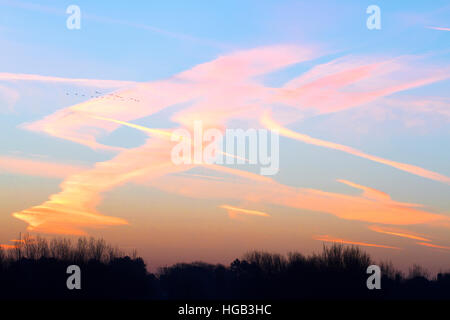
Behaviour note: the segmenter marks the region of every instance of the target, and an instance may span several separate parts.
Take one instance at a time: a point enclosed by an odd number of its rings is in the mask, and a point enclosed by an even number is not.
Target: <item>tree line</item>
[[[434,276],[418,265],[412,266],[406,275],[387,262],[375,263],[367,253],[358,247],[335,244],[323,247],[322,252],[306,256],[298,252],[283,255],[257,251],[249,252],[229,265],[211,264],[203,262],[179,263],[161,268],[155,273],[148,272],[144,261],[134,252],[129,255],[99,239],[80,238],[76,241],[62,238],[49,240],[45,238],[27,236],[9,248],[0,248],[0,299],[86,299],[181,300],[204,299],[214,300],[231,299],[272,299],[276,300],[311,299],[450,299],[450,273],[442,272]],[[381,268],[381,290],[369,290],[366,284],[368,276],[367,267],[376,263]],[[66,283],[68,275],[66,271],[69,265],[78,265],[81,271],[81,290],[68,290]]]

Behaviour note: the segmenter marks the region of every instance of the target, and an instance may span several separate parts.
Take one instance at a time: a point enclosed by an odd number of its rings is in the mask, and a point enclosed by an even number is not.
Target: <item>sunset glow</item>
[[[82,28],[74,31],[65,26],[65,5],[47,1],[40,5],[7,3],[1,5],[0,40],[2,51],[0,62],[0,147],[0,247],[6,249],[14,248],[14,241],[29,233],[33,236],[99,236],[123,248],[136,248],[153,269],[181,260],[226,263],[250,250],[313,253],[328,243],[362,246],[376,257],[391,260],[402,268],[418,261],[433,270],[450,266],[450,69],[448,11],[440,4],[411,3],[407,9],[396,3],[384,3],[382,29],[368,30],[366,7],[355,2],[333,4],[297,2],[237,3],[179,3],[179,11],[167,4],[144,2],[130,6],[79,1],[83,12]],[[209,161],[212,153],[222,155],[223,163]],[[176,163],[174,154],[190,161]],[[266,168],[274,169],[272,173],[262,174]],[[337,12],[330,17],[323,12]]]
[[[389,246],[377,244],[354,241],[337,238],[331,237],[327,235],[324,236],[316,236],[315,239],[320,241],[338,243],[354,245],[361,246],[370,247],[374,247],[392,249],[399,249],[401,248]]]

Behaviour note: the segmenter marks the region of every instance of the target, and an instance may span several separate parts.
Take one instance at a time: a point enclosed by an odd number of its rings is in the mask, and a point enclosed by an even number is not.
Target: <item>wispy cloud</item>
[[[423,221],[444,220],[447,218],[422,212],[416,209],[421,205],[393,201],[388,194],[376,189],[357,184],[348,180],[340,179],[338,181],[353,187],[364,191],[362,197],[357,197],[360,199],[367,199],[366,207],[367,205],[366,213],[371,211],[371,209],[382,205],[384,214],[379,215],[381,223],[387,223],[402,224],[400,221],[404,224],[417,223],[414,219],[422,216]],[[358,215],[355,211],[356,204],[350,204],[353,208],[347,208],[341,211],[341,208],[344,204],[346,200],[339,197],[339,195],[329,193],[329,198],[335,198],[335,208],[331,208],[321,209],[334,214],[338,216],[350,219],[373,221],[369,215],[365,218],[358,217]],[[269,178],[242,171],[214,165],[208,167],[219,171],[224,172],[254,181],[258,181],[270,185],[274,184],[273,180]],[[118,122],[153,135],[168,139],[168,132],[164,131],[161,134],[157,129],[153,129],[120,121]],[[304,206],[310,209],[308,206],[315,206],[321,197],[323,193],[318,190],[304,190],[311,195],[315,192],[316,196],[314,200],[314,196],[304,203]],[[195,189],[195,183],[190,182],[188,183],[184,182],[179,185],[185,185],[189,184],[193,187],[189,190],[199,191]],[[212,193],[205,190],[198,192],[210,195],[211,197]],[[392,211],[397,211],[388,219],[388,213]],[[168,184],[167,177],[163,177],[167,181],[161,181],[161,184]],[[274,191],[262,191],[262,192],[274,194]],[[281,185],[275,189],[283,190]],[[227,188],[235,189],[235,186],[228,186]],[[112,120],[102,118],[100,120]],[[352,212],[353,216],[347,213]],[[228,210],[232,207],[228,205]],[[343,212],[346,210],[350,212]]]
[[[430,247],[433,248],[448,250],[450,250],[450,247],[448,246],[443,246],[430,243],[422,242],[418,242],[417,244],[424,246]]]
[[[235,52],[196,66],[166,80],[136,84],[117,92],[124,100],[105,101],[94,99],[62,109],[39,120],[22,126],[29,130],[85,145],[94,149],[105,149],[117,152],[110,160],[96,163],[93,167],[69,176],[62,182],[60,192],[52,195],[42,204],[14,213],[15,217],[27,222],[30,230],[53,233],[83,233],[86,229],[128,224],[124,218],[106,216],[98,212],[96,208],[102,200],[102,193],[129,182],[151,185],[164,191],[197,198],[216,198],[222,203],[227,199],[263,204],[274,204],[303,210],[328,213],[343,219],[363,221],[370,223],[404,225],[448,221],[448,217],[424,210],[419,205],[395,201],[383,192],[345,180],[340,181],[364,191],[362,195],[347,195],[306,188],[297,188],[281,184],[272,179],[245,171],[214,165],[204,165],[210,169],[224,174],[232,175],[235,179],[203,179],[176,174],[192,169],[191,165],[177,166],[172,163],[170,155],[174,143],[169,140],[167,130],[145,127],[131,122],[153,115],[170,106],[184,105],[170,116],[170,120],[181,128],[192,131],[194,120],[202,120],[205,129],[212,127],[224,130],[230,121],[237,120],[249,126],[260,125],[254,118],[262,117],[268,106],[275,108],[280,103],[291,105],[298,112],[305,96],[319,106],[319,112],[335,112],[408,88],[430,83],[444,78],[440,73],[431,78],[426,72],[405,78],[401,76],[387,82],[385,75],[404,70],[402,65],[395,67],[385,62],[371,64],[362,68],[358,63],[335,63],[323,68],[317,68],[296,83],[290,83],[294,87],[273,88],[262,85],[257,77],[321,55],[316,49],[305,46],[270,46]],[[263,118],[265,127],[278,129],[283,134],[308,143],[339,150],[428,178],[448,183],[449,178],[422,168],[369,155],[350,147],[314,138],[290,131],[268,118]],[[100,142],[100,138],[108,135],[121,126],[127,126],[148,133],[148,138],[142,145],[129,149],[106,145]],[[346,96],[341,99],[320,103],[322,97],[337,91]],[[343,92],[342,88],[355,85],[361,81],[370,81],[364,85]],[[371,80],[376,83],[375,93],[369,86]],[[130,97],[141,102],[130,104]],[[362,99],[361,92],[368,94]],[[251,212],[256,210],[239,208]]]
[[[394,161],[369,154],[348,146],[319,139],[287,129],[274,121],[267,112],[261,118],[261,122],[267,129],[276,130],[281,134],[287,137],[310,144],[341,151],[350,154],[376,162],[384,164],[409,173],[426,178],[445,183],[450,185],[450,177],[413,165]]]
[[[106,191],[130,181],[136,177],[145,175],[149,178],[153,176],[164,175],[177,169],[170,161],[170,146],[166,146],[158,153],[154,150],[158,148],[154,145],[161,143],[150,139],[146,146],[124,151],[111,160],[99,163],[92,168],[67,177],[61,185],[62,191],[52,195],[45,203],[12,214],[13,216],[27,222],[31,231],[47,233],[84,234],[86,228],[101,228],[107,226],[125,225],[129,223],[124,219],[117,217],[106,216],[100,213],[95,209],[101,200],[101,194]],[[152,159],[151,164],[148,159]]]
[[[245,215],[256,216],[265,217],[269,217],[271,216],[267,213],[261,211],[246,209],[238,207],[227,205],[222,205],[219,207],[225,209],[228,211],[230,218],[236,218],[238,214],[239,215]]]
[[[426,28],[431,29],[442,31],[450,31],[450,28],[444,27],[427,26],[426,26]]]
[[[354,188],[356,188],[364,191],[363,195],[367,198],[371,198],[371,199],[383,201],[390,200],[390,196],[384,192],[381,191],[376,189],[360,185],[350,181],[342,179],[338,179],[337,181],[345,184]]]
[[[430,242],[431,240],[427,238],[423,237],[423,235],[418,235],[411,232],[407,230],[395,228],[387,227],[383,227],[374,225],[367,227],[371,230],[375,232],[391,235],[399,237],[407,238],[415,240],[425,241]]]
[[[18,92],[18,91],[6,86],[0,85],[0,101],[3,106],[4,106],[5,110],[0,109],[0,112],[9,112],[13,110],[15,105],[18,100],[20,96]]]
[[[5,244],[0,244],[0,249],[5,249],[7,250],[16,248],[16,246],[15,245]]]
[[[393,249],[397,250],[402,249],[397,247],[384,245],[369,243],[362,242],[349,240],[332,237],[328,235],[325,235],[321,236],[315,236],[314,239],[317,240],[321,241],[328,242],[338,243],[355,245],[359,246],[374,247],[392,249]]]
[[[131,81],[113,80],[90,79],[76,78],[68,78],[60,77],[48,76],[33,74],[7,73],[0,73],[0,81],[37,81],[41,82],[62,83],[66,83],[78,85],[83,86],[87,86],[101,88],[122,88],[131,86],[137,84],[138,82]]]
[[[392,94],[444,80],[450,78],[448,67],[440,68],[425,66],[421,61],[424,57],[414,56],[404,56],[391,59],[375,59],[351,56],[346,56],[316,66],[307,72],[288,82],[273,95],[269,99],[274,102],[283,103],[294,107],[301,113],[312,114],[323,114],[341,111],[360,106]]]
[[[40,160],[24,158],[5,156],[0,156],[0,169],[4,172],[26,175],[36,176],[52,178],[65,178],[70,175],[83,171],[87,169],[86,167],[80,166],[71,165],[55,162],[42,161]]]
[[[179,32],[173,32],[157,27],[145,24],[133,22],[121,19],[117,19],[109,17],[105,17],[92,14],[88,12],[83,12],[83,19],[94,21],[101,23],[118,25],[147,31],[164,36],[176,39],[218,48],[229,48],[230,46],[219,42],[198,37]],[[22,9],[47,14],[66,16],[65,7],[60,8],[23,1],[17,1],[1,0],[0,4]]]
[[[372,198],[361,195],[347,195],[314,189],[297,188],[281,184],[270,178],[235,169],[218,166],[207,166],[211,170],[218,170],[226,176],[233,175],[235,179],[226,179],[218,181],[193,178],[183,175],[175,175],[163,176],[147,181],[143,178],[140,182],[167,192],[193,198],[206,199],[232,199],[249,203],[278,205],[308,211],[328,213],[342,219],[360,221],[372,223],[398,225],[428,224],[433,223],[438,224],[447,223],[450,219],[444,215],[437,214],[421,209],[420,205],[395,201],[389,198]],[[306,214],[302,210],[301,214]]]

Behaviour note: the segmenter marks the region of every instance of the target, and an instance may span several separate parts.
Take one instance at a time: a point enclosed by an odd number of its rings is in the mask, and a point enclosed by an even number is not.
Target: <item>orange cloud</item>
[[[424,246],[435,248],[441,249],[450,250],[450,247],[446,246],[442,246],[429,243],[419,242],[417,244]]]
[[[19,98],[19,93],[15,90],[11,88],[1,85],[0,86],[0,100],[2,103],[2,107],[6,109],[7,110],[0,110],[0,112],[5,112],[12,111],[15,105]]]
[[[350,186],[364,191],[363,195],[368,198],[369,198],[382,201],[391,199],[390,198],[390,196],[384,192],[377,190],[376,189],[364,186],[342,179],[338,179],[337,181],[345,184]]]
[[[149,128],[147,127],[134,124],[124,121],[108,118],[97,116],[91,116],[95,119],[97,119],[111,122],[123,125],[149,133],[154,135],[158,135],[166,138],[169,139],[172,137],[172,132],[169,130],[165,130]]]
[[[251,210],[232,206],[228,205],[221,205],[219,207],[227,210],[229,214],[230,218],[236,218],[238,214],[249,215],[253,216],[270,217],[270,215],[264,212],[255,210]]]
[[[348,244],[356,245],[360,246],[375,247],[391,249],[400,250],[401,248],[391,246],[383,245],[368,243],[354,241],[337,238],[331,237],[327,235],[323,235],[325,236],[315,236],[314,239],[317,240],[321,241],[337,243]]]
[[[145,175],[149,178],[153,176],[163,175],[176,169],[170,161],[170,146],[156,139],[149,139],[146,145],[125,151],[108,161],[98,163],[91,169],[67,177],[61,185],[62,191],[53,195],[44,203],[22,211],[13,213],[14,217],[26,221],[29,225],[28,230],[45,233],[84,234],[84,228],[100,228],[106,226],[126,225],[127,221],[121,218],[105,216],[97,212],[95,208],[100,202],[102,193],[132,180],[137,177]]]
[[[66,78],[50,76],[46,76],[33,74],[26,74],[4,73],[0,73],[0,80],[5,81],[35,81],[46,82],[63,83],[67,83],[79,85],[84,86],[89,86],[101,88],[114,88],[125,87],[137,84],[137,82],[130,81],[110,80],[88,79]]]
[[[418,235],[412,233],[406,230],[393,228],[382,227],[373,225],[368,227],[371,230],[375,232],[392,235],[416,240],[425,241],[431,241],[431,240]]]
[[[207,179],[220,180],[224,180],[222,179],[224,178],[210,175],[195,174],[191,173],[181,173],[184,175],[191,177],[196,177],[202,179]]]
[[[15,249],[22,246],[25,242],[25,240],[23,239],[19,240],[17,239],[13,239],[8,241],[15,243],[14,245],[8,244],[0,244],[0,249],[4,249],[8,250],[11,249]],[[29,238],[29,239],[33,239],[30,235]]]
[[[38,161],[40,160],[22,158],[5,156],[0,156],[0,171],[18,174],[36,176],[52,178],[64,178],[71,175],[87,169],[85,167],[69,165],[58,163],[52,162]]]

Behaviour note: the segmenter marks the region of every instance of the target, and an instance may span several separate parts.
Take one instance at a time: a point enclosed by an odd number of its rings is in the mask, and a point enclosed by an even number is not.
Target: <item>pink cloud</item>
[[[256,216],[263,217],[271,217],[268,213],[256,210],[252,210],[244,208],[232,206],[230,205],[221,205],[220,208],[225,209],[227,210],[230,218],[234,219],[236,218],[240,215]]]
[[[14,213],[15,217],[28,222],[30,230],[53,233],[84,233],[85,229],[128,224],[123,218],[105,216],[96,210],[104,192],[129,182],[151,185],[166,191],[186,196],[238,200],[281,205],[300,209],[329,213],[344,219],[391,224],[414,224],[447,221],[447,217],[422,210],[416,205],[393,201],[388,195],[345,181],[350,185],[364,190],[363,196],[351,196],[310,189],[289,187],[278,183],[269,178],[242,171],[213,165],[207,167],[233,177],[232,181],[225,179],[202,179],[174,174],[190,170],[193,166],[176,166],[171,162],[170,153],[173,143],[163,134],[158,134],[158,129],[135,125],[131,121],[150,116],[170,106],[184,104],[180,111],[175,111],[171,118],[181,128],[192,130],[193,120],[203,120],[204,128],[213,127],[223,129],[230,121],[239,120],[245,123],[258,124],[257,119],[263,115],[268,105],[280,103],[292,104],[297,111],[302,109],[303,105],[317,109],[319,113],[341,110],[396,92],[442,79],[442,74],[393,77],[395,81],[383,83],[387,76],[405,69],[402,64],[386,61],[364,64],[348,62],[328,64],[329,68],[320,66],[283,88],[269,88],[257,81],[256,77],[302,61],[316,57],[318,53],[314,49],[289,46],[274,46],[242,51],[223,56],[162,81],[138,84],[115,93],[125,98],[135,98],[140,102],[91,100],[60,110],[38,121],[23,125],[26,129],[75,142],[97,149],[107,149],[118,153],[110,160],[97,163],[94,167],[69,176],[61,183],[61,192],[51,195],[47,201],[40,205]],[[298,134],[287,132],[300,140],[330,148],[336,149],[436,180],[448,181],[446,177],[415,166],[399,163],[363,153],[352,148]],[[112,147],[99,143],[98,139],[109,134],[124,124],[147,133],[149,137],[143,145],[130,149]],[[335,99],[327,98],[334,94]]]
[[[44,82],[63,83],[67,83],[74,84],[82,86],[88,86],[102,88],[114,88],[127,87],[138,84],[137,82],[131,81],[109,80],[92,79],[72,78],[67,78],[50,76],[46,76],[34,74],[27,74],[5,73],[0,73],[0,81],[35,81]]]
[[[409,173],[448,184],[450,184],[450,178],[444,175],[419,167],[414,165],[398,162],[372,155],[366,153],[348,146],[327,141],[311,137],[307,135],[295,132],[284,127],[277,123],[266,113],[261,117],[261,123],[267,128],[273,130],[277,130],[281,135],[310,144],[341,151],[350,154],[376,162],[384,164]]]

